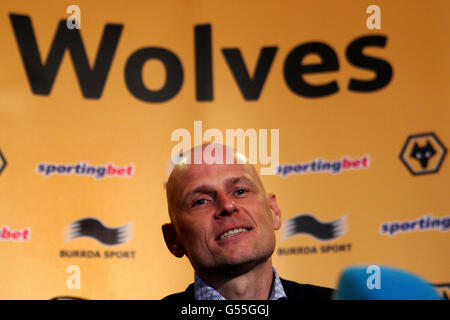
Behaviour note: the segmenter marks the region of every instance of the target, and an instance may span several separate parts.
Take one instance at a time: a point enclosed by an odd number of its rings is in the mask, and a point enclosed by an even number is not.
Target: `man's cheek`
[[[178,236],[180,240],[186,248],[187,247],[192,246],[196,241],[197,236],[196,233],[195,229],[191,228],[192,224],[190,227],[188,223],[181,228],[180,228],[178,232]]]

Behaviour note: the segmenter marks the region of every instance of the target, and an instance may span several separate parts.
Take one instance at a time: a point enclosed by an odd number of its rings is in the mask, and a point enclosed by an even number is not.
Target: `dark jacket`
[[[329,288],[317,286],[306,284],[301,284],[291,281],[280,278],[283,287],[286,294],[288,300],[330,300],[334,290]],[[168,296],[161,300],[172,302],[176,302],[191,301],[195,300],[194,293],[194,285],[192,282],[187,288],[184,292],[175,293]]]

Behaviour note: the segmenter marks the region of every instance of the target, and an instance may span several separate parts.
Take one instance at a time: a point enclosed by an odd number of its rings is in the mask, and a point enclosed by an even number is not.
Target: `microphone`
[[[345,269],[341,274],[338,284],[337,289],[333,295],[333,300],[443,300],[434,288],[423,279],[406,271],[386,266],[370,265],[362,266],[352,266]]]

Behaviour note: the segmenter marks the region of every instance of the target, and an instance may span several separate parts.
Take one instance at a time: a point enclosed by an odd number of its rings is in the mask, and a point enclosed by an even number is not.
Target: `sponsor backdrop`
[[[13,1],[2,1],[0,8],[1,59],[0,94],[0,298],[48,299],[58,296],[74,296],[92,299],[157,299],[186,288],[194,274],[186,258],[175,259],[165,247],[160,226],[168,220],[164,186],[172,150],[181,140],[170,138],[176,129],[185,128],[192,138],[188,145],[201,141],[207,128],[225,137],[226,129],[252,130],[273,155],[279,150],[279,164],[274,156],[270,163],[258,161],[257,168],[269,168],[273,174],[261,176],[268,192],[276,193],[285,226],[278,232],[273,262],[282,277],[300,282],[335,287],[340,270],[350,264],[385,264],[418,273],[445,293],[450,278],[449,197],[450,166],[447,151],[450,144],[448,11],[449,1],[173,1]],[[373,3],[380,10],[365,11]]]

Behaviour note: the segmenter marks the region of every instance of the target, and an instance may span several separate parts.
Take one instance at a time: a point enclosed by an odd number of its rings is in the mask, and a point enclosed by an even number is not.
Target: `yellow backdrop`
[[[0,299],[45,299],[66,295],[95,299],[157,299],[185,289],[193,280],[193,271],[186,258],[176,259],[165,247],[160,226],[168,220],[164,186],[171,149],[177,144],[169,138],[178,127],[193,131],[195,119],[203,122],[203,130],[214,127],[224,133],[227,128],[279,129],[280,167],[291,165],[289,175],[263,175],[266,191],[276,193],[285,226],[299,215],[310,215],[319,223],[337,222],[342,230],[320,240],[309,231],[285,237],[278,231],[273,263],[282,277],[300,282],[334,287],[341,269],[350,264],[386,264],[409,270],[435,284],[449,283],[449,196],[450,166],[445,151],[450,145],[448,12],[449,1],[220,1],[11,1],[0,4],[1,63],[0,90]],[[104,244],[91,237],[76,237],[83,218],[97,219],[106,233],[120,232],[121,238],[104,238]],[[79,29],[68,29],[64,21],[72,14],[65,11],[70,4],[80,7]],[[380,29],[369,29],[367,22],[371,15],[365,11],[371,3],[380,6]],[[71,265],[79,266],[79,288],[70,285],[74,275]],[[340,163],[339,173],[317,162]],[[427,226],[426,217],[441,225]],[[433,151],[426,156],[426,144],[428,140]],[[344,168],[344,161],[361,161]],[[431,158],[421,165],[419,156]],[[420,150],[413,157],[414,142]]]

